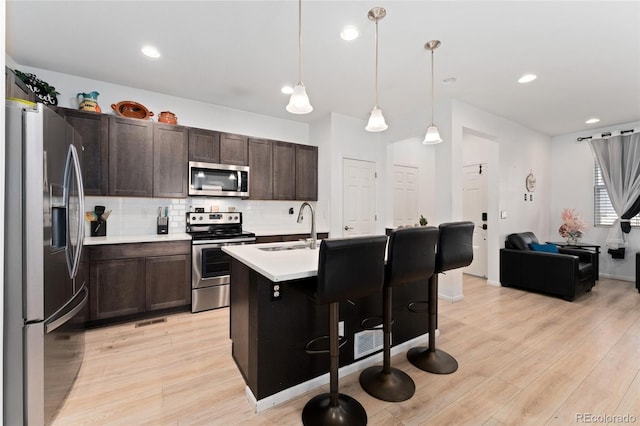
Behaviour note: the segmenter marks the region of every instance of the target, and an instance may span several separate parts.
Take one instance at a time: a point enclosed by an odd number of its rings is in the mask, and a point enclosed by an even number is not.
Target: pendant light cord
[[[378,19],[376,19],[375,22],[375,106],[377,109],[378,105]]]
[[[299,0],[299,22],[298,43],[298,84],[302,84],[301,78],[302,72],[302,57],[301,59],[302,51],[301,46],[302,42],[301,23],[301,6],[302,0]]]
[[[431,125],[433,125],[434,109],[434,51],[432,48],[431,53]]]

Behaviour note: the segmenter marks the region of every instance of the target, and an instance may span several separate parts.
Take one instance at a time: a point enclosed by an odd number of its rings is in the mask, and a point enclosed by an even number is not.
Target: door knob
[[[345,226],[344,229],[346,231],[353,229],[354,229],[353,227]]]

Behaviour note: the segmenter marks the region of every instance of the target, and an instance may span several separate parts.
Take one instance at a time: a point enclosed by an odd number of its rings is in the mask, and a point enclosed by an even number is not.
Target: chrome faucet
[[[315,219],[315,215],[314,210],[311,204],[305,201],[301,205],[297,219],[297,223],[301,223],[303,219],[302,213],[305,206],[308,206],[311,212],[311,235],[310,248],[315,250],[317,242],[317,237]]]

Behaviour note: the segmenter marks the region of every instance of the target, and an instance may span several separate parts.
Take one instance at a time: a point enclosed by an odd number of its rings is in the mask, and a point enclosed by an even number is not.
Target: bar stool
[[[447,374],[455,372],[458,367],[457,361],[449,354],[436,348],[435,341],[435,333],[437,317],[438,273],[467,266],[473,261],[473,247],[472,243],[474,226],[474,222],[451,222],[439,225],[439,233],[437,249],[435,260],[435,272],[429,280],[428,310],[429,320],[429,346],[412,348],[407,353],[408,360],[415,366],[424,371],[439,374]]]
[[[383,366],[373,366],[366,369],[361,373],[359,381],[365,391],[376,398],[386,401],[395,402],[405,401],[412,397],[415,392],[415,384],[409,375],[399,369],[391,367],[392,292],[394,287],[419,281],[426,281],[434,274],[435,266],[435,251],[438,238],[438,229],[434,227],[416,227],[395,230],[390,234],[383,292]]]
[[[316,396],[307,402],[302,413],[303,425],[366,425],[367,421],[366,411],[358,401],[347,395],[338,393],[339,345],[338,329],[339,325],[339,302],[363,297],[381,290],[384,280],[384,261],[387,236],[368,236],[345,239],[322,240],[319,251],[317,286],[315,297],[316,302],[320,304],[329,304],[329,322],[330,392]],[[310,354],[318,351],[309,351],[310,345],[321,338],[316,338],[307,344],[307,350]]]

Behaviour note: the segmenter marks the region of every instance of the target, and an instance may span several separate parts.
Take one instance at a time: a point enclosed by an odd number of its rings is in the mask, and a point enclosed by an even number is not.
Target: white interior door
[[[394,204],[393,223],[394,227],[405,226],[412,226],[418,223],[418,167],[394,165],[393,177],[394,187]]]
[[[473,250],[474,258],[472,264],[465,268],[462,272],[481,277],[487,277],[487,232],[486,228],[487,224],[488,204],[487,180],[488,175],[487,164],[464,166],[464,174],[463,219],[467,221],[471,221],[475,223],[473,238]]]
[[[369,235],[374,234],[376,229],[375,194],[376,164],[373,162],[349,159],[343,159],[343,236]]]

